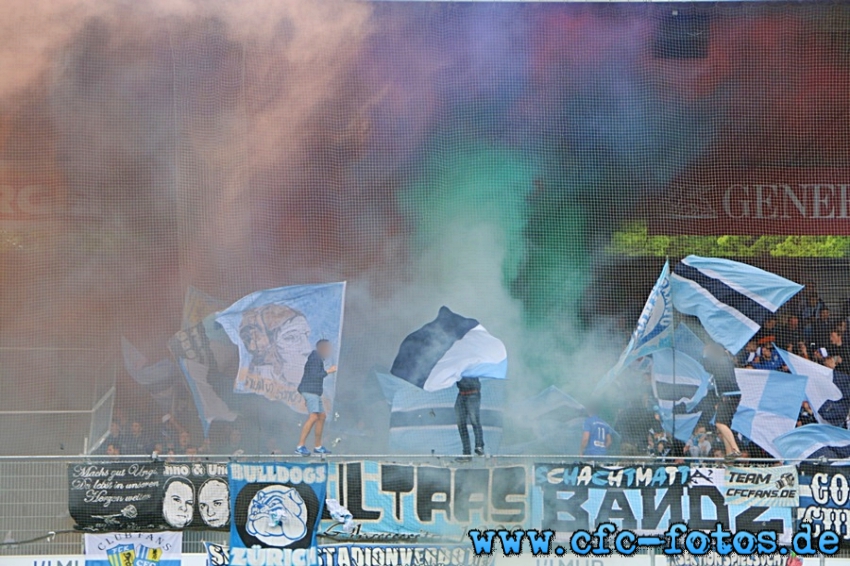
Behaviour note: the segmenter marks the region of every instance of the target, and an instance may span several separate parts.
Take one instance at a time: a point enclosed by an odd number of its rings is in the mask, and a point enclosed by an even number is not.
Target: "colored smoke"
[[[512,397],[526,398],[553,383],[583,401],[619,353],[595,304],[594,268],[611,260],[601,252],[610,233],[642,202],[652,198],[682,169],[698,158],[745,159],[765,147],[781,158],[799,147],[845,153],[849,137],[829,138],[830,128],[848,128],[846,66],[824,42],[792,55],[785,47],[818,31],[817,7],[790,7],[782,18],[760,5],[739,16],[727,11],[710,20],[711,41],[706,59],[658,59],[652,52],[660,20],[669,8],[653,5],[306,2],[299,0],[97,2],[82,0],[6,2],[0,10],[6,25],[0,44],[0,157],[5,167],[40,175],[67,206],[56,224],[22,239],[8,235],[0,256],[0,318],[3,344],[101,348],[117,352],[118,336],[125,335],[153,360],[166,356],[165,342],[179,327],[183,293],[189,284],[227,301],[266,287],[345,279],[350,282],[338,391],[353,422],[374,420],[378,394],[371,368],[388,367],[403,336],[434,317],[441,304],[480,321],[509,346]],[[3,379],[29,384],[28,407],[67,402],[88,394],[62,378],[57,365],[43,375],[6,368]],[[122,406],[143,410],[140,393],[124,375]],[[813,99],[811,84],[827,97]]]

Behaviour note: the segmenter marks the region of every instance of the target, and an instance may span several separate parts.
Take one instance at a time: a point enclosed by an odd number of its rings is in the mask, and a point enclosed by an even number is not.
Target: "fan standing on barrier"
[[[331,453],[322,444],[323,429],[326,416],[322,400],[324,380],[328,375],[336,371],[336,366],[332,366],[326,370],[323,363],[331,354],[331,346],[328,340],[322,339],[317,342],[316,348],[308,357],[298,391],[304,398],[308,414],[308,417],[302,428],[301,435],[295,453],[302,456],[310,456],[310,451],[305,446],[307,438],[314,428],[315,454],[326,454]]]
[[[505,379],[507,375],[507,352],[503,343],[492,335],[475,319],[464,317],[444,306],[439,309],[437,318],[411,333],[402,342],[391,369],[392,375],[428,392],[436,392],[457,386],[458,391],[454,407],[464,461],[471,458],[472,452],[467,424],[472,424],[475,441],[475,454],[484,456],[484,432],[480,412],[482,397],[481,379]]]
[[[458,391],[455,407],[458,428],[462,445],[463,455],[468,457],[472,454],[471,450],[468,424],[472,426],[475,444],[475,455],[484,456],[484,439],[480,413],[481,399],[481,384],[479,379],[474,377],[463,377],[456,384]]]
[[[719,399],[716,409],[715,426],[725,448],[725,459],[732,461],[740,457],[741,453],[731,427],[732,421],[741,399],[741,393],[735,375],[734,361],[723,347],[715,343],[707,345],[704,351],[704,369],[713,376],[713,383]]]

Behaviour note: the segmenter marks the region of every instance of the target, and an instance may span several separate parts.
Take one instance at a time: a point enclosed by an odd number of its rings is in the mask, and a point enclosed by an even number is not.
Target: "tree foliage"
[[[767,256],[780,257],[818,257],[841,258],[850,256],[850,236],[737,236],[649,235],[646,222],[635,221],[629,223],[613,234],[608,247],[609,253],[631,256],[670,256],[679,257],[691,254],[715,257],[735,257],[739,258]]]

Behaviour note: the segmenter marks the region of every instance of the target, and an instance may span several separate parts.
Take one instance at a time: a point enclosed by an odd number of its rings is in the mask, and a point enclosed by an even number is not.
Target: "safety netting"
[[[209,317],[256,290],[346,281],[343,332],[335,341],[333,403],[325,424],[325,446],[338,454],[458,453],[456,387],[431,393],[399,383],[390,371],[404,337],[435,318],[441,306],[478,322],[506,345],[508,379],[484,381],[480,411],[488,454],[578,454],[589,414],[609,423],[612,454],[723,456],[708,410],[685,434],[662,421],[693,413],[675,409],[695,396],[664,397],[644,360],[630,365],[599,390],[624,349],[666,261],[674,268],[687,256],[735,259],[806,286],[763,321],[753,344],[732,353],[742,369],[788,348],[822,366],[838,357],[850,312],[848,272],[850,249],[850,7],[841,2],[645,3],[465,3],[300,1],[152,2],[5,2],[0,11],[7,25],[0,47],[0,454],[292,453],[306,415],[275,396],[234,391],[238,371],[236,346]],[[697,318],[675,312],[676,344],[688,342],[697,365],[712,336]],[[252,340],[276,341],[286,311],[262,312]],[[307,327],[300,335],[309,345],[289,363],[303,366],[321,332]],[[680,358],[668,360],[678,387],[691,377]],[[739,435],[742,450],[754,457],[764,448]]]

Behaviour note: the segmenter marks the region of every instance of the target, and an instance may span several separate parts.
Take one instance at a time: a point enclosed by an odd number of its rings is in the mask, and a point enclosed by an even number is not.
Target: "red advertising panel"
[[[850,168],[706,168],[693,168],[673,180],[656,201],[648,206],[650,234],[680,235],[850,235]]]

